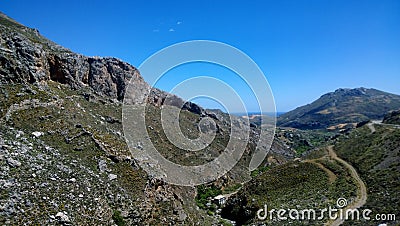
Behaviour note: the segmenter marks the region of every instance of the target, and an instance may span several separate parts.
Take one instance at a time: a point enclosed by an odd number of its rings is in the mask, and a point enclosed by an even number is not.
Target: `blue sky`
[[[52,40],[76,52],[91,56],[114,56],[137,66],[157,51],[170,45],[184,41],[202,39],[224,42],[241,50],[253,59],[263,71],[273,91],[278,111],[286,111],[311,102],[323,94],[341,87],[353,88],[358,87],[370,87],[393,93],[400,94],[400,1],[395,0],[359,1],[298,0],[266,1],[109,1],[41,1],[1,0],[0,10],[25,25],[39,29],[40,33]],[[208,67],[205,72],[199,71],[202,67],[194,67],[183,70],[175,70],[196,74],[213,73],[212,67]],[[249,101],[249,111],[254,110],[253,101]],[[238,90],[246,95],[245,89],[239,87]],[[161,89],[171,84],[166,84]]]

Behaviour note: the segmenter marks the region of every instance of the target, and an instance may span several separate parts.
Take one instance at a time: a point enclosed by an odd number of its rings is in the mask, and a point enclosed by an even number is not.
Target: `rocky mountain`
[[[199,190],[195,187],[184,187],[167,184],[148,175],[138,164],[131,154],[124,139],[122,124],[122,101],[126,95],[134,96],[131,104],[142,104],[133,100],[140,100],[149,104],[146,115],[149,119],[148,132],[154,144],[159,147],[166,158],[184,165],[202,164],[221,154],[229,139],[230,123],[228,115],[207,110],[173,95],[171,103],[175,106],[183,106],[180,122],[184,134],[191,138],[200,132],[196,123],[205,117],[213,118],[218,129],[215,140],[204,153],[196,152],[187,153],[170,143],[160,125],[160,112],[168,93],[152,88],[145,82],[136,68],[129,64],[115,58],[89,57],[74,53],[41,36],[38,30],[26,27],[0,13],[0,189],[0,224],[11,225],[37,224],[92,225],[157,225],[192,224],[209,225],[216,224],[221,220],[199,208],[195,200]],[[250,140],[241,160],[229,173],[211,184],[222,190],[252,178],[247,168],[259,137],[260,128],[252,127],[250,133]],[[282,164],[293,158],[295,153],[287,148],[281,141],[275,140],[269,155],[261,167]],[[134,87],[127,91],[127,83],[132,79]],[[150,95],[146,98],[145,93],[150,91]]]
[[[131,65],[116,58],[88,57],[74,53],[67,49],[54,43],[39,34],[39,30],[28,28],[11,19],[4,14],[0,14],[1,30],[0,49],[1,47],[0,76],[0,82],[11,84],[11,83],[45,85],[49,81],[67,85],[71,90],[78,90],[87,87],[96,94],[105,97],[114,102],[123,100],[127,84],[131,79],[135,89],[134,95],[143,95],[151,88],[143,79],[136,68]],[[160,105],[168,94],[162,91],[156,89],[152,89],[149,101],[156,105]],[[189,103],[185,107],[196,112],[201,111],[200,108]]]
[[[299,107],[294,110],[281,115],[278,119],[278,125],[281,127],[290,127],[302,129],[342,129],[348,125],[371,119],[382,119],[385,113],[391,110],[396,110],[400,108],[400,96],[373,89],[363,88],[357,88],[353,89],[338,89],[335,91],[321,96],[320,98],[313,102],[304,106]]]

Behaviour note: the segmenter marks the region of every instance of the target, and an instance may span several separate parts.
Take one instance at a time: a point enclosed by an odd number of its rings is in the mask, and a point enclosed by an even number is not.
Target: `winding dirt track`
[[[322,157],[318,159],[306,160],[303,162],[307,162],[312,163],[316,165],[320,168],[325,171],[328,176],[328,179],[329,183],[333,183],[337,178],[337,177],[332,171],[328,169],[322,164],[316,161],[322,159],[325,157]]]
[[[354,167],[350,164],[342,159],[338,157],[333,148],[333,145],[329,146],[328,147],[329,156],[333,159],[339,162],[345,166],[350,172],[351,176],[355,179],[356,182],[358,187],[358,191],[357,198],[349,205],[345,208],[343,212],[348,209],[356,209],[361,207],[366,203],[367,197],[367,191],[366,187],[364,183],[361,179]],[[344,221],[344,219],[339,218],[332,222],[328,222],[327,225],[335,226],[337,225],[341,225]]]

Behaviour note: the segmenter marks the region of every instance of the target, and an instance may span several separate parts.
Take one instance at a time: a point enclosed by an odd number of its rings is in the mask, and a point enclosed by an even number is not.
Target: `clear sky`
[[[114,56],[137,66],[157,51],[172,44],[184,41],[202,39],[224,42],[241,50],[252,58],[259,66],[267,77],[273,91],[278,111],[286,111],[311,102],[323,94],[339,88],[371,87],[400,95],[400,0],[354,1],[303,0],[261,1],[206,1],[130,1],[126,0],[106,1],[86,1],[80,0],[58,1],[42,1],[1,0],[0,7],[1,11],[23,24],[38,29],[42,35],[76,52],[91,56]],[[207,71],[212,72],[211,66]]]

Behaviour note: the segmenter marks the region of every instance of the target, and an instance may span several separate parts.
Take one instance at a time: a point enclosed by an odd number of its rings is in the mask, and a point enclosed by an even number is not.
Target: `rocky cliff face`
[[[22,27],[5,16],[3,14],[0,18],[3,23],[0,27],[1,34],[0,39],[1,48],[0,55],[0,82],[6,82],[38,84],[45,85],[47,81],[53,81],[68,85],[73,89],[79,89],[87,86],[93,89],[95,93],[114,99],[121,101],[123,98],[127,82],[133,78],[135,86],[139,91],[145,92],[149,87],[140,75],[137,69],[129,64],[115,58],[88,57],[74,53],[45,39],[35,30]],[[13,26],[3,26],[6,24]]]
[[[89,87],[97,94],[122,102],[129,80],[134,87],[131,99],[140,100],[144,100],[146,92],[150,94],[147,101],[157,106],[161,106],[165,98],[170,94],[154,88],[150,91],[151,87],[144,80],[137,69],[131,65],[116,58],[88,57],[74,53],[48,40],[39,34],[38,30],[28,28],[21,25],[9,18],[4,14],[0,14],[1,23],[0,28],[1,33],[0,40],[0,82],[5,83],[18,83],[33,84],[45,86],[48,81],[52,81],[67,85],[72,89],[77,90],[85,87]],[[205,111],[198,106],[192,103],[185,103],[180,98],[173,96],[176,100],[176,105],[184,105],[185,109],[198,113]]]

